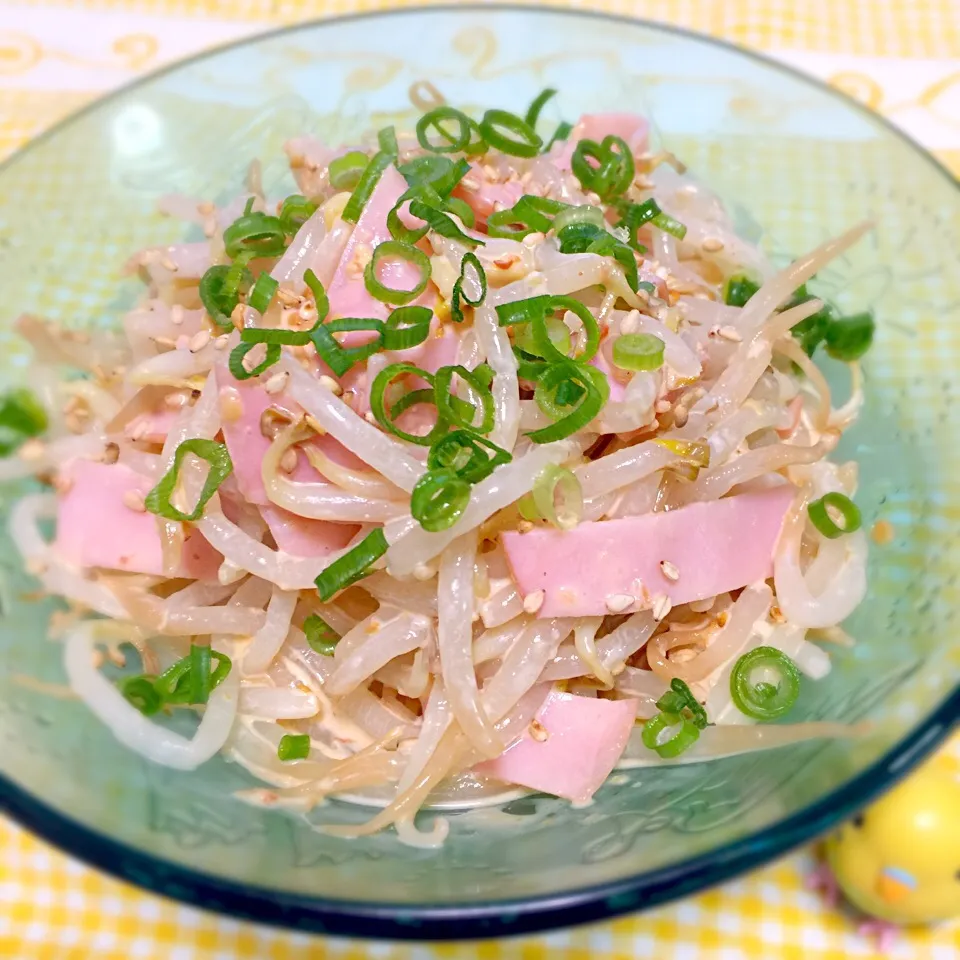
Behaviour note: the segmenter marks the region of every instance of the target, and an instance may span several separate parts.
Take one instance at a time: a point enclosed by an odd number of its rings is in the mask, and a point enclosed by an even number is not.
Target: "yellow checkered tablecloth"
[[[221,918],[151,896],[88,869],[0,819],[0,959],[5,960],[128,960],[139,957],[172,960],[310,960],[382,957],[391,960],[432,960],[446,956],[473,960],[607,960],[650,957],[659,960],[715,960],[868,957],[876,955],[872,942],[858,935],[849,915],[828,908],[804,884],[814,865],[810,852],[798,854],[734,883],[649,914],[593,927],[518,940],[438,947],[378,944],[311,937]],[[852,94],[890,118],[960,174],[960,7],[957,0],[626,0],[569,0],[572,4],[673,22],[765,51]],[[391,0],[28,0],[24,4],[8,0],[0,6],[0,158],[94,97],[173,60],[277,24],[380,7]],[[960,924],[904,934],[887,955],[895,960],[960,960]],[[960,765],[960,741],[950,749]]]

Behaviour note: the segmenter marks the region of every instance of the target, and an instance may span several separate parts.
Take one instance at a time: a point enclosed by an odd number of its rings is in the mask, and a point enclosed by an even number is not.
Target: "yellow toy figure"
[[[821,876],[816,884],[826,888],[828,895],[835,899],[837,888],[858,908],[875,919],[861,925],[861,932],[877,934],[881,950],[889,947],[899,926],[926,924],[960,916],[960,784],[944,758],[935,758],[830,836],[825,843],[827,863],[833,878]]]

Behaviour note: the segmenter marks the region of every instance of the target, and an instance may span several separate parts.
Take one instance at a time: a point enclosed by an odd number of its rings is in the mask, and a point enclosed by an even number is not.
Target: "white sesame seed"
[[[626,334],[636,333],[639,328],[640,318],[640,314],[638,310],[634,309],[629,312],[623,319],[620,326],[621,333]]]
[[[164,396],[164,405],[172,410],[180,409],[189,402],[186,394],[180,391],[175,391]]]
[[[742,336],[736,328],[728,325],[719,327],[717,333],[721,338],[733,342],[742,342]]]
[[[337,381],[328,375],[322,375],[318,378],[318,382],[336,396],[341,396],[343,393],[343,389]]]
[[[200,330],[189,340],[189,348],[191,353],[197,353],[209,344],[212,336],[208,330]]]
[[[529,532],[534,529],[534,524],[530,521],[525,519],[521,519],[518,523],[517,529],[520,534],[524,534]]]
[[[270,376],[264,385],[265,392],[272,395],[282,392],[286,385],[289,375],[287,371],[281,371]]]
[[[724,249],[724,243],[719,238],[709,237],[702,242],[701,246],[704,251],[712,253],[718,252]]]
[[[663,414],[669,412],[672,408],[672,403],[668,400],[664,399],[656,402],[655,407],[655,412],[658,414]]]
[[[464,177],[461,181],[461,185],[466,189],[472,192],[477,192],[480,188],[480,184],[475,179],[468,177]]]
[[[143,494],[135,490],[130,489],[124,492],[122,499],[123,504],[129,509],[135,512],[142,513],[146,511]]]
[[[115,443],[111,441],[106,444],[100,458],[104,463],[109,464],[116,463],[119,457],[119,446]]]
[[[171,323],[175,325],[181,325],[184,320],[184,310],[183,306],[179,304],[176,304],[171,307],[170,316]]]
[[[679,578],[679,571],[675,564],[667,560],[660,561],[660,568],[663,576],[672,581],[677,581]]]
[[[168,256],[164,256],[160,261],[160,265],[165,269],[171,272],[178,272],[178,265]]]
[[[158,348],[169,349],[175,349],[178,343],[172,338],[161,336],[152,338],[155,344]]]
[[[525,595],[523,602],[523,608],[525,612],[531,615],[537,613],[544,603],[545,597],[545,591],[541,590],[537,590]]]
[[[128,434],[133,441],[140,441],[145,437],[149,430],[148,423],[144,420],[139,420],[133,428],[128,430]]]
[[[529,723],[528,731],[532,739],[537,742],[545,742],[550,736],[549,732],[540,721],[535,718]]]
[[[610,594],[605,599],[605,605],[609,612],[613,614],[618,614],[623,612],[635,603],[636,598],[629,594]]]
[[[229,334],[224,334],[214,339],[214,348],[219,351],[226,349],[229,344]]]
[[[298,460],[298,455],[296,449],[290,448],[283,455],[280,460],[280,468],[287,473],[292,473],[296,468]]]
[[[660,594],[654,599],[653,612],[654,620],[658,622],[663,620],[672,609],[672,603],[666,594]]]
[[[371,411],[366,411],[364,415],[364,419],[369,423],[374,425],[378,425],[376,418]]]
[[[522,243],[525,247],[532,248],[544,241],[545,235],[541,232],[533,232],[522,238]]]

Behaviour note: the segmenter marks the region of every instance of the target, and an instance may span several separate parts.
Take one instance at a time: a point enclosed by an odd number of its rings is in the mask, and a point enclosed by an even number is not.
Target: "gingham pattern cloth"
[[[408,946],[312,937],[239,922],[159,899],[89,869],[0,819],[0,959],[9,960],[131,960],[138,957],[171,960],[357,960],[371,956],[395,960],[625,960],[630,957],[663,960],[823,960],[878,956],[874,943],[857,933],[855,919],[841,910],[830,910],[806,884],[815,864],[813,852],[802,852],[745,878],[669,907],[610,923],[533,938],[459,945]],[[762,50],[853,94],[890,118],[960,174],[960,0],[593,0],[573,0],[573,4],[668,21]],[[0,158],[66,115],[106,91],[183,56],[279,24],[382,7],[383,0],[40,0],[14,3],[0,5]],[[904,933],[886,956],[894,960],[960,960],[960,923]],[[959,739],[946,750],[960,771]]]

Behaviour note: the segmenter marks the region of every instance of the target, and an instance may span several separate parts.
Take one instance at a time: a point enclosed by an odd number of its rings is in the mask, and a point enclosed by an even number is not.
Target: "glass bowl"
[[[253,809],[230,797],[251,778],[220,758],[189,774],[153,767],[121,746],[80,703],[39,692],[26,678],[63,684],[60,649],[45,638],[52,602],[37,600],[8,540],[2,540],[3,612],[0,634],[0,808],[66,851],[135,883],[200,906],[291,927],[355,935],[426,939],[505,935],[593,920],[662,903],[747,871],[826,830],[885,788],[942,740],[960,710],[956,624],[960,445],[953,413],[960,353],[960,193],[951,177],[915,145],[857,104],[781,66],[705,38],[628,19],[550,10],[458,6],[376,14],[307,25],[256,38],[174,67],[93,105],[9,160],[0,171],[0,247],[3,259],[0,372],[4,385],[31,379],[28,356],[11,331],[15,315],[26,310],[72,324],[113,324],[137,296],[137,285],[119,275],[124,260],[139,247],[189,237],[189,229],[155,214],[157,198],[173,192],[222,201],[238,192],[250,160],[261,158],[266,186],[292,186],[280,147],[287,137],[307,132],[337,144],[388,120],[410,125],[409,86],[429,78],[457,105],[520,108],[546,85],[562,90],[548,114],[573,119],[582,111],[630,109],[650,115],[659,146],[673,151],[732,205],[741,231],[762,238],[773,258],[783,262],[865,217],[876,221],[876,231],[818,277],[818,288],[846,308],[876,310],[878,339],[865,365],[869,398],[860,424],[843,442],[861,466],[860,502],[868,528],[880,517],[894,524],[894,542],[871,549],[870,596],[846,626],[859,644],[832,650],[835,668],[824,682],[808,685],[797,716],[871,722],[859,740],[815,741],[712,763],[616,774],[586,810],[543,795],[451,816],[451,837],[437,853],[401,846],[392,832],[353,842],[324,836],[293,815]],[[358,821],[368,813],[333,801],[315,812],[313,821]],[[4,514],[24,485],[0,489]]]

